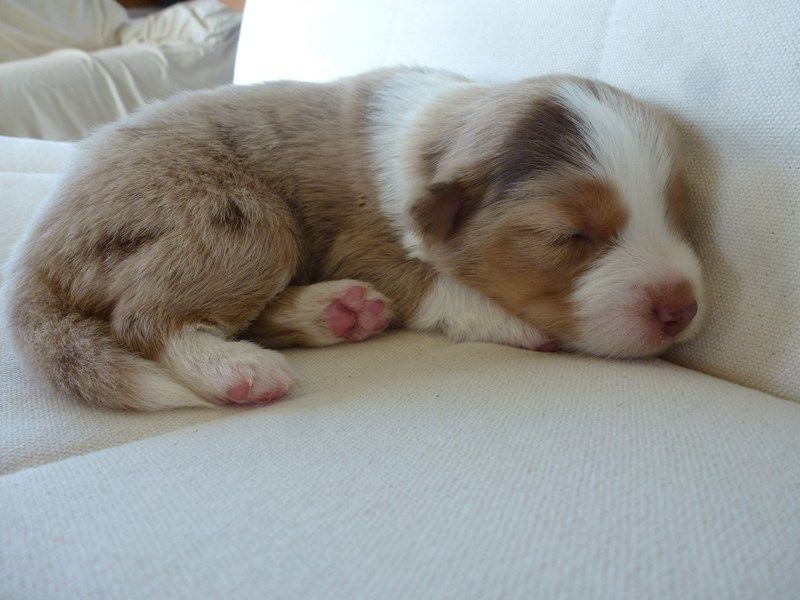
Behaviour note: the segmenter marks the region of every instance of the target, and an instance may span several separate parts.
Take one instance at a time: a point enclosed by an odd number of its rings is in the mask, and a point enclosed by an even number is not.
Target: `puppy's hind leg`
[[[273,297],[284,289],[293,275],[299,261],[298,236],[290,215],[283,205],[276,201],[269,204],[254,201],[247,219],[238,219],[235,228],[204,220],[202,213],[189,226],[177,228],[146,247],[115,273],[120,292],[111,317],[111,328],[115,336],[137,354],[155,361],[175,379],[206,400],[216,403],[250,404],[268,402],[286,394],[295,379],[285,359],[278,353],[249,342],[229,339],[247,327]]]
[[[392,320],[391,301],[366,283],[353,280],[335,280],[304,286],[293,286],[286,289],[270,302],[265,309],[242,335],[265,346],[275,348],[295,346],[324,346],[348,341],[353,342],[361,341],[382,332]]]
[[[296,380],[285,358],[279,353],[246,341],[228,341],[219,329],[189,325],[169,337],[159,358],[159,362],[177,379],[203,398],[215,403],[254,404],[271,402],[285,395]]]

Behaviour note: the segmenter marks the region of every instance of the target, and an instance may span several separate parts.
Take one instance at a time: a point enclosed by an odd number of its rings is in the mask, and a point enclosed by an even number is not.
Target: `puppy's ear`
[[[425,194],[411,205],[410,214],[413,223],[418,232],[430,242],[442,242],[452,235],[464,221],[478,206],[486,190],[486,178],[473,173],[472,177],[463,177],[455,179],[435,182],[428,186]]]

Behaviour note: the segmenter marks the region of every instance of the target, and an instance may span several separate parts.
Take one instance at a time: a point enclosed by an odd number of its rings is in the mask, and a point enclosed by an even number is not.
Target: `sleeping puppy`
[[[684,235],[687,216],[680,167],[669,128],[653,110],[605,83],[569,77],[550,77],[486,86],[446,72],[417,69],[387,69],[324,84],[281,82],[185,94],[152,106],[89,137],[59,191],[20,247],[13,263],[9,314],[17,345],[32,364],[60,389],[91,404],[146,409],[215,404],[269,402],[287,393],[295,378],[277,347],[318,346],[365,339],[390,326],[443,332],[456,340],[488,341],[541,350],[565,349],[614,357],[652,356],[695,334],[703,301],[700,266]]]

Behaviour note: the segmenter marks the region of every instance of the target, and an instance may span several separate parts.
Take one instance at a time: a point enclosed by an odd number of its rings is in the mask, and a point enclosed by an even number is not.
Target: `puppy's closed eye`
[[[548,230],[538,229],[530,229],[531,234],[544,239],[550,244],[554,246],[558,246],[580,248],[590,248],[594,246],[598,243],[597,237],[589,231],[573,231],[565,227],[566,228],[560,228]]]
[[[581,231],[565,234],[559,235],[559,242],[566,244],[571,244],[580,247],[587,247],[595,245],[597,242],[596,238],[590,233]]]

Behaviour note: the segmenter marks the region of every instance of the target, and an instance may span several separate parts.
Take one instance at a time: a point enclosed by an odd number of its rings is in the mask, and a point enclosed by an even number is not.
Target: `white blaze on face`
[[[410,204],[424,193],[426,182],[420,179],[413,166],[416,158],[411,152],[417,122],[436,100],[461,89],[470,84],[450,73],[432,70],[419,71],[413,70],[401,72],[391,77],[375,94],[369,113],[372,155],[377,169],[377,180],[381,210],[402,234],[402,241],[410,256],[424,258],[420,239],[411,226],[409,214]]]
[[[636,356],[661,352],[670,342],[686,340],[697,330],[704,303],[700,264],[692,249],[667,222],[665,193],[673,168],[673,162],[663,125],[643,108],[617,93],[599,87],[599,99],[579,84],[570,82],[559,85],[559,94],[563,102],[578,117],[584,135],[593,156],[590,167],[597,175],[613,182],[629,215],[628,222],[611,249],[592,265],[580,279],[573,294],[576,313],[580,324],[577,339],[571,344],[577,349],[593,353],[622,356]],[[685,330],[673,339],[666,338],[652,320],[653,301],[649,290],[682,284],[689,285],[698,305],[699,313]]]

